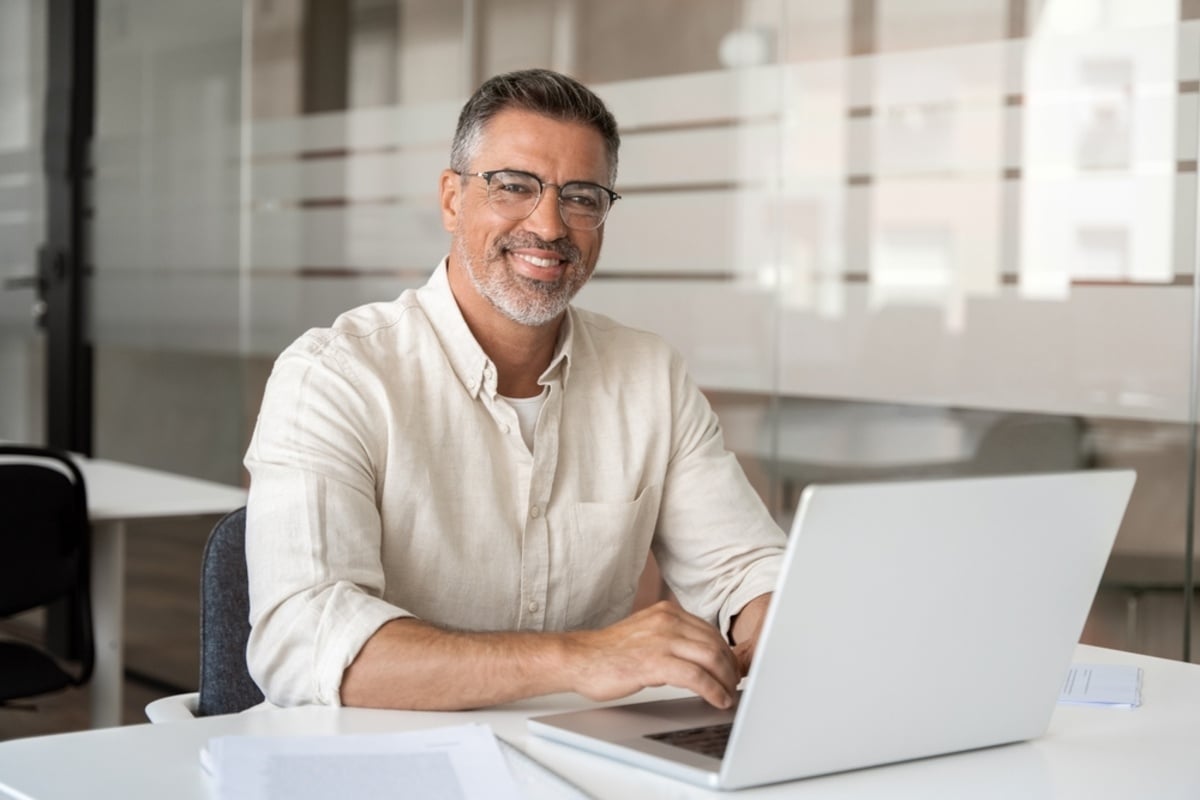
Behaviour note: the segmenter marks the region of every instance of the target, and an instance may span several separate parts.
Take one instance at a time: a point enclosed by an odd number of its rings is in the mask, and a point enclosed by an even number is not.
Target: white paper
[[[1063,704],[1134,708],[1141,704],[1142,670],[1136,666],[1122,665],[1074,664],[1068,674],[1059,697],[1059,703]]]
[[[592,800],[592,796],[578,786],[502,738],[497,737],[497,741],[518,786],[527,800]]]
[[[212,774],[217,800],[371,800],[375,798],[402,798],[448,800],[518,800],[521,796],[489,726],[466,725],[400,733],[317,736],[230,736],[211,739],[201,760]]]

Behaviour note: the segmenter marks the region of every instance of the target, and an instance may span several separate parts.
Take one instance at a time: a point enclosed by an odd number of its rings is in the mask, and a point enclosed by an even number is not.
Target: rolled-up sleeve
[[[716,414],[689,376],[677,354],[671,362],[672,448],[665,481],[654,550],[665,580],[686,608],[714,624],[728,637],[733,617],[752,599],[775,589],[786,538],[747,479],[735,456],[726,449]]]
[[[342,675],[367,640],[388,620],[412,614],[381,599],[384,587],[376,477],[379,454],[369,432],[380,411],[349,360],[330,344],[331,333],[308,333],[280,356],[267,385],[260,415],[245,461],[251,476],[246,538],[252,630],[247,655],[250,672],[270,702],[280,705],[339,704]]]

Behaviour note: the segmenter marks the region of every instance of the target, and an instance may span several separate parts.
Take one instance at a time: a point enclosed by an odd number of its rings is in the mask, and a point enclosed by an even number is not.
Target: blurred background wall
[[[545,65],[579,76],[610,103],[623,129],[619,190],[597,274],[577,303],[661,334],[682,351],[721,418],[729,445],[784,526],[805,483],[1114,466],[1138,469],[1136,492],[1086,636],[1095,642],[1179,658],[1184,651],[1184,559],[1192,529],[1196,435],[1196,187],[1200,68],[1200,4],[1192,0],[306,0],[101,0],[97,25],[97,122],[92,154],[87,331],[95,356],[95,454],[232,483],[243,482],[241,460],[274,356],[300,333],[361,302],[386,299],[423,282],[447,248],[435,196],[459,106],[482,79],[498,71]],[[43,437],[45,346],[27,276],[44,229],[40,172],[45,16],[39,0],[6,0],[0,7],[0,361],[0,438],[36,441]]]

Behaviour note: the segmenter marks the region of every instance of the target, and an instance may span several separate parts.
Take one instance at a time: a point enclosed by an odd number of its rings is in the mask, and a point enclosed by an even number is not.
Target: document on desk
[[[1064,683],[1059,699],[1060,704],[1097,706],[1123,708],[1137,708],[1141,703],[1142,670],[1136,666],[1097,664],[1073,664]]]
[[[518,800],[521,796],[490,727],[483,725],[466,725],[400,733],[299,736],[229,736],[210,739],[201,761],[211,774],[217,800],[370,800],[374,798],[433,798],[451,800],[474,800],[478,798]]]

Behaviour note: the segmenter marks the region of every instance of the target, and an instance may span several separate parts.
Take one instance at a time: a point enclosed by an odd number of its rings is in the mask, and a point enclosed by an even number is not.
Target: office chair
[[[974,457],[964,470],[963,474],[989,475],[1069,471],[1087,468],[1092,461],[1085,424],[1081,418],[1072,416],[1029,413],[1008,413],[1001,416],[984,434],[979,441]]]
[[[227,514],[213,528],[202,556],[200,600],[200,660],[199,691],[168,696],[149,703],[144,710],[151,723],[189,720],[198,717],[240,712],[262,702],[264,696],[249,674],[246,658],[246,649],[250,633],[247,566],[245,556],[245,527],[246,511],[244,507]]]
[[[217,523],[211,533],[203,554],[201,578],[200,668],[197,716],[204,716],[238,712],[262,702],[264,696],[249,674],[246,658],[246,648],[250,633],[247,565],[245,555],[245,529],[246,511],[244,507],[228,514]]]
[[[92,673],[95,655],[89,585],[90,567],[90,535],[86,490],[82,474],[66,453],[48,448],[17,445],[0,445],[0,617],[61,604],[66,610],[66,652],[57,656],[47,645],[9,639],[0,641],[0,707],[17,698],[27,698],[87,683]]]

